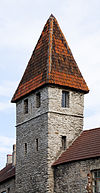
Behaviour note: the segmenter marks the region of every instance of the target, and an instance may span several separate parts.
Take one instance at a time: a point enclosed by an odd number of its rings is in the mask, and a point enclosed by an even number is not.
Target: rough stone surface
[[[86,189],[88,182],[88,177],[87,175],[92,171],[98,169],[100,169],[100,158],[96,159],[92,159],[81,161],[69,163],[64,164],[56,166],[54,170],[54,183],[55,181],[54,188],[54,193],[85,193],[87,192]]]
[[[62,136],[66,136],[67,140],[67,147],[73,142],[83,129],[83,118],[84,98],[83,94],[74,92],[73,91],[69,91],[69,108],[63,108],[61,107],[62,99],[62,89],[60,88],[50,87],[48,88],[49,104],[48,123],[48,171],[50,175],[49,176],[48,181],[50,189],[50,192],[53,192],[54,182],[53,171],[51,168],[52,163],[53,163],[62,152]]]
[[[15,193],[15,178],[12,178],[2,183],[0,183],[0,193],[4,192],[5,191],[7,193],[8,193],[10,187],[10,193]]]
[[[56,159],[62,152],[62,139],[61,141],[63,135],[67,137],[67,147],[72,143],[81,132],[83,127],[83,118],[84,98],[83,94],[78,92],[73,91],[69,91],[69,99],[70,101],[69,108],[61,108],[62,96],[62,88],[53,87],[49,86],[41,89],[28,96],[28,103],[29,107],[28,110],[28,114],[24,114],[24,102],[25,98],[17,103],[16,109],[17,117],[17,128],[16,137],[17,135],[16,148],[17,152],[16,153],[16,193],[34,193],[32,192],[39,193],[54,193],[54,181],[53,170],[51,166]],[[40,91],[41,97],[41,106],[38,108],[36,108],[36,93]],[[36,149],[36,139],[38,139],[38,152]],[[27,153],[25,153],[25,142],[27,145]]]

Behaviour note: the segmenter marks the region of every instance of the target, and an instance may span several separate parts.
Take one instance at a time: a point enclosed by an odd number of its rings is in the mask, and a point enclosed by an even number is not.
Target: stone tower
[[[83,127],[84,94],[89,92],[88,88],[76,63],[70,49],[55,17],[52,14],[47,21],[27,66],[23,76],[17,89],[11,101],[16,103],[16,193],[53,193],[54,191],[53,171],[52,166],[53,162],[57,159],[61,152],[65,150],[81,132]]]

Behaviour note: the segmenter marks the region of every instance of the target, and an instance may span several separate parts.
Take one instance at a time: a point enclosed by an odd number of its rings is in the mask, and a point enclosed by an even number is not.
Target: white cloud
[[[12,154],[12,147],[14,143],[15,145],[15,139],[5,136],[0,136],[0,168],[1,170],[4,166],[5,168],[6,162],[6,158],[7,154]]]
[[[100,110],[99,112],[95,112],[95,114],[94,114],[89,117],[90,116],[85,117],[84,122],[84,128],[87,129],[91,129],[100,127]]]
[[[13,96],[14,93],[16,89],[16,85],[18,85],[18,82],[4,81],[0,86],[0,111],[4,111],[12,109],[14,109],[14,103],[13,105],[10,101],[12,95]]]
[[[21,47],[24,49],[27,47],[31,46],[33,42],[33,47],[36,43],[36,42],[38,39],[41,31],[39,30],[43,27],[41,23],[41,15],[39,18],[39,13],[37,18],[36,16],[37,12],[35,6],[38,7],[38,10],[42,8],[40,8],[40,2],[42,5],[42,0],[41,2],[39,1],[34,2],[34,6],[33,7],[33,2],[32,0],[24,1],[26,0],[15,1],[17,0],[12,1],[12,0],[7,1],[4,0],[1,5],[0,8],[0,47],[12,47],[14,48]],[[35,27],[35,32],[34,34],[31,32],[34,32],[34,25]],[[4,16],[4,9],[6,13]],[[43,15],[42,13],[42,17],[43,19]],[[37,26],[37,22],[38,20],[38,24]],[[28,8],[29,6],[29,10]]]
[[[90,108],[95,110],[97,107],[99,110],[100,104],[100,89],[98,88],[100,88],[99,84],[100,86],[100,81],[96,82],[94,82],[94,83],[90,88],[90,93],[86,95],[85,96],[85,107],[89,109],[90,109]]]
[[[9,110],[14,108],[14,107],[13,103],[12,105],[9,99],[10,97],[11,99],[11,95],[12,97],[15,90],[16,86],[18,83],[17,82],[5,81],[0,85],[0,98],[1,96],[0,101],[0,111],[5,111],[9,109]],[[4,99],[5,97],[5,101]]]
[[[0,150],[3,148],[7,147],[14,143],[16,141],[14,139],[6,136],[0,136]]]
[[[14,82],[7,80],[5,80],[0,86],[0,96],[9,97],[11,97],[13,94],[16,88],[16,85],[18,85],[18,82]]]
[[[92,128],[100,126],[100,108],[99,110],[100,102],[100,91],[99,87],[100,83],[100,53],[100,10],[99,12],[100,4],[99,0],[65,0],[60,1],[54,0],[49,1],[45,0],[41,1],[39,0],[35,1],[31,0],[4,0],[0,2],[0,46],[1,50],[4,46],[4,52],[7,52],[9,48],[13,49],[17,52],[20,53],[20,48],[25,50],[26,48],[32,51],[39,37],[46,20],[52,12],[57,18],[62,30],[63,31],[79,67],[88,85],[91,93],[85,96],[85,128]],[[5,80],[5,75],[4,77],[3,83],[0,79],[0,99],[5,97],[9,97],[11,99],[18,83]],[[16,61],[10,60],[5,62],[8,63],[3,66],[2,61],[0,64],[0,66],[5,67],[5,70],[8,69],[8,74],[15,74],[15,78],[17,81],[16,70],[12,67]],[[12,146],[2,145],[0,150],[0,164],[4,162],[4,157],[6,156],[4,152],[9,153],[9,146],[12,150]],[[0,100],[0,111],[4,111],[15,107],[9,103],[7,98],[6,102]],[[0,144],[1,143],[6,140],[8,144],[13,143],[6,138],[1,138]],[[24,62],[21,64],[17,64],[19,73]],[[4,58],[6,53],[2,54],[2,58]],[[22,57],[20,54],[16,57],[18,58]],[[6,67],[11,66],[11,69]],[[1,158],[3,156],[3,161]],[[11,57],[12,59],[12,52]]]
[[[3,111],[14,108],[14,105],[7,102],[6,103],[4,102],[0,102],[0,111]]]

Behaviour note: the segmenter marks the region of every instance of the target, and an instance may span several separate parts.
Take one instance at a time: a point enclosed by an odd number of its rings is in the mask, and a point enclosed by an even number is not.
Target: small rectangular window
[[[2,191],[4,192],[0,192],[2,193],[6,193],[6,191]]]
[[[38,137],[36,140],[36,151],[38,151]]]
[[[69,92],[65,91],[62,91],[62,107],[66,107],[69,108]]]
[[[62,149],[65,150],[66,148],[66,136],[62,136]]]
[[[39,108],[41,104],[41,97],[40,92],[36,94],[36,107]]]
[[[93,193],[99,193],[100,191],[100,170],[96,170],[92,172],[92,181]]]
[[[24,114],[27,114],[28,112],[28,99],[25,99],[24,102]]]
[[[24,150],[26,156],[27,153],[27,143],[24,144]]]

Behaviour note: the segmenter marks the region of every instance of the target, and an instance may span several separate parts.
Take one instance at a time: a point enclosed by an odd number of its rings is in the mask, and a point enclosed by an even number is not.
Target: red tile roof
[[[92,158],[100,157],[100,128],[95,128],[97,129],[86,130],[82,132],[80,136],[76,139],[70,147],[63,153],[61,155],[54,163],[53,166],[54,166],[65,163],[69,162],[74,161],[82,160]]]
[[[52,14],[47,21],[45,25],[41,35],[33,52],[19,85],[12,99],[12,102],[16,102],[18,100],[22,97],[28,94],[37,88],[45,84],[55,84],[68,87],[74,89],[72,88],[85,92],[83,93],[87,93],[89,90],[83,77],[78,67],[70,49],[66,40],[62,32],[56,19]]]
[[[15,168],[12,164],[8,164],[7,166],[0,171],[0,183],[1,183],[13,177],[15,177]]]

